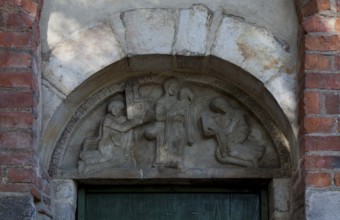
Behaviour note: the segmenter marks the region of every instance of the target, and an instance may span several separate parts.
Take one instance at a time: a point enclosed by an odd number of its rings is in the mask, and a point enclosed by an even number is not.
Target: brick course
[[[312,155],[314,156],[306,156],[305,159],[305,168],[308,169],[331,169],[340,168],[340,156],[316,156]]]
[[[306,54],[305,59],[305,69],[308,70],[328,70],[331,68],[331,64],[329,56],[325,55],[315,54]]]
[[[22,68],[29,68],[31,67],[32,57],[29,53],[21,52],[18,53],[14,52],[1,52],[0,50],[0,69],[1,67]]]
[[[16,92],[11,92],[1,93],[0,96],[1,103],[0,104],[0,108],[32,108],[33,106],[33,93],[31,92],[18,92],[14,91]]]
[[[35,80],[33,77],[31,72],[27,71],[19,71],[17,72],[6,72],[0,73],[0,87],[7,88],[24,88],[28,89],[33,87],[33,81]]]
[[[322,11],[328,10],[330,9],[330,5],[329,0],[312,0],[310,1],[300,9],[301,11],[302,16],[305,17],[309,16]]]
[[[38,12],[39,8],[39,7],[38,3],[32,0],[9,0],[8,3],[9,5],[14,6],[18,6],[24,9],[30,16],[35,17]]]
[[[307,186],[316,187],[324,188],[325,187],[329,187],[331,184],[331,177],[329,173],[308,173],[306,177],[306,184]]]
[[[305,138],[304,136],[305,142],[305,147],[306,151],[336,151],[340,149],[340,137],[338,136],[306,136]]]
[[[0,32],[0,46],[3,47],[23,48],[29,48],[31,44],[30,45],[32,37],[30,33],[26,33],[4,32]]]
[[[339,94],[325,94],[325,104],[324,102],[325,108],[325,113],[328,114],[339,114],[340,112],[339,104],[340,98]]]
[[[340,186],[340,173],[335,173],[334,180],[334,182],[336,186]]]
[[[26,148],[30,148],[32,145],[32,135],[30,131],[26,132],[21,132],[23,131],[17,132],[19,131],[14,132],[13,131],[9,132],[0,132],[0,146],[2,147],[14,149],[17,148],[17,149]]]
[[[306,117],[304,120],[304,129],[305,133],[328,133],[332,132],[335,122],[336,119],[332,118],[328,118],[310,117]]]
[[[328,89],[335,90],[340,89],[340,74],[330,74],[312,73],[308,73],[304,76],[306,77],[305,82],[305,88],[324,89]]]
[[[307,17],[303,22],[303,27],[306,32],[328,32],[333,30],[333,28],[330,19],[326,17],[322,16],[309,16],[311,17]]]
[[[317,36],[307,35],[305,44],[307,50],[324,51],[336,51],[340,50],[340,37],[339,35],[325,36]]]
[[[34,173],[32,169],[30,168],[24,168],[18,167],[20,168],[10,168],[7,170],[8,174],[7,175],[8,179],[8,183],[32,183],[33,181],[32,176],[34,176]]]
[[[304,112],[307,114],[319,114],[320,112],[320,93],[316,92],[306,91],[304,93],[303,101],[304,99],[303,105],[304,103]]]

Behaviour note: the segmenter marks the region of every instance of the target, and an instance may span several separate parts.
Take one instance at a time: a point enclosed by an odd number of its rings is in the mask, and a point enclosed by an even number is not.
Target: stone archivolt
[[[289,162],[286,153],[279,149],[283,142],[278,136],[273,135],[266,129],[274,124],[270,121],[264,122],[255,116],[265,113],[259,107],[254,106],[255,112],[250,111],[248,106],[230,95],[237,90],[233,86],[220,83],[210,83],[217,79],[201,75],[182,74],[182,77],[162,76],[139,77],[104,89],[91,97],[80,107],[66,127],[55,150],[50,170],[54,175],[75,178],[93,177],[114,178],[124,172],[156,177],[163,177],[168,176],[167,172],[171,172],[170,176],[189,177],[203,177],[217,171],[222,171],[221,176],[225,176],[238,170],[242,170],[241,175],[248,170],[255,170],[254,177],[268,171],[272,175],[283,175],[289,171]],[[242,99],[250,99],[244,93]],[[238,96],[243,93],[239,91]]]
[[[136,9],[117,12],[100,20],[69,35],[46,48],[46,57],[43,61],[43,106],[46,110],[44,115],[43,122],[46,126],[61,102],[87,80],[105,67],[120,60],[137,56],[152,55],[188,56],[199,57],[214,56],[236,65],[242,68],[262,82],[266,88],[270,91],[292,124],[296,126],[296,80],[296,50],[295,46],[296,39],[289,40],[281,35],[274,34],[272,30],[251,22],[237,14],[222,13],[208,8],[204,5],[195,5],[189,8],[162,8]],[[274,29],[280,30],[275,24]],[[57,101],[51,103],[52,98]],[[265,18],[261,15],[261,21]]]

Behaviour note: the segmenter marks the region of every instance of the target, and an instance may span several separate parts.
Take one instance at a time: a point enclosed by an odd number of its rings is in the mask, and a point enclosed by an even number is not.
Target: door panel
[[[261,193],[238,193],[216,192],[110,192],[101,192],[95,191],[93,192],[86,192],[84,198],[84,210],[80,210],[84,215],[80,214],[78,219],[95,220],[187,220],[253,220],[260,220],[264,219],[261,213]]]

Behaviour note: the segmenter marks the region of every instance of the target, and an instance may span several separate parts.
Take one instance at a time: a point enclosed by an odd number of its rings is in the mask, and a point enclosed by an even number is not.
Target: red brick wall
[[[305,195],[306,189],[315,190],[340,190],[339,177],[340,160],[340,123],[339,119],[340,109],[339,105],[340,97],[340,0],[296,0],[296,4],[300,22],[299,45],[300,70],[299,75],[300,91],[299,110],[300,132],[299,136],[300,150],[300,161],[299,166],[294,174],[293,183],[293,219],[304,219],[305,213]]]
[[[6,210],[0,210],[0,216],[5,219],[10,219],[14,213],[17,218],[23,218],[41,214],[48,215],[51,213],[50,206],[51,201],[49,197],[50,191],[48,183],[49,179],[48,175],[39,168],[38,156],[39,118],[38,104],[40,99],[39,90],[40,64],[40,35],[39,25],[40,13],[42,4],[42,0],[0,0],[0,174],[1,178],[0,187],[0,206],[3,207],[11,206]],[[9,201],[17,201],[12,203]]]

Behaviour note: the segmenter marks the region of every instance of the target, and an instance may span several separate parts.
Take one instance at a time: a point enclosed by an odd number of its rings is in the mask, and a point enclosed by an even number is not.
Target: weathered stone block
[[[278,211],[274,212],[272,218],[271,216],[270,220],[291,220],[291,214],[288,212],[276,212]]]
[[[339,218],[340,214],[340,192],[338,191],[322,191],[316,192],[318,191],[307,190],[306,207],[306,214],[307,220],[334,220]]]
[[[169,9],[141,9],[139,10],[127,11],[122,14],[122,19],[125,25],[126,29],[126,41],[128,49],[128,54],[134,55],[141,54],[171,54],[175,33],[175,29],[177,13],[173,10]]]
[[[57,180],[53,180],[53,181],[55,188],[54,187],[55,193],[55,199],[60,203],[66,203],[71,205],[75,205],[76,204],[77,190],[75,182],[72,180],[61,180],[55,179]]]
[[[62,97],[58,96],[57,94],[61,95],[55,90],[57,89],[53,89],[53,86],[52,86],[47,82],[43,80],[42,87],[41,85],[42,95],[42,106],[44,110],[43,112],[42,119],[42,128],[45,128],[49,120],[50,119],[57,108],[62,101]]]
[[[35,211],[32,198],[28,196],[0,196],[0,218],[3,219],[19,220],[29,218],[34,216]]]
[[[127,46],[125,36],[125,32],[126,30],[123,22],[121,18],[121,13],[115,13],[110,16],[110,23],[112,27],[113,32],[114,32],[119,43],[120,43],[121,47],[125,55],[127,52]]]
[[[190,9],[184,9],[180,11],[180,15],[179,20],[177,35],[175,46],[175,53],[181,55],[204,55],[206,51],[207,38],[209,30],[210,15],[209,11],[206,7],[201,5],[197,5]]]
[[[295,130],[296,131],[297,130],[296,119],[296,110],[297,106],[296,95],[297,87],[296,78],[295,74],[291,74],[281,73],[265,83],[265,87],[271,92],[285,113],[292,124],[292,126]]]
[[[118,41],[109,24],[103,23],[77,32],[70,36],[70,38],[58,44],[52,53],[48,63],[46,63],[44,74],[45,78],[55,86],[62,92],[67,95],[75,88],[91,75],[99,70],[120,59],[124,56],[123,52]]]
[[[278,211],[279,212],[287,212],[289,211],[290,195],[290,184],[291,180],[287,178],[288,179],[285,178],[281,179],[273,179],[270,185],[270,192],[272,195],[273,200],[271,204],[274,213]]]
[[[75,219],[76,208],[77,200],[77,188],[75,183],[73,180],[69,180],[65,179],[64,180],[56,179],[54,181],[53,179],[55,198],[55,213],[59,213],[55,216],[55,219],[60,220],[71,220]]]
[[[57,214],[55,215],[55,219],[58,220],[71,220],[75,219],[75,209],[69,204],[60,203],[56,203],[55,205],[55,209]]]
[[[284,42],[277,38],[265,29],[249,23],[242,19],[232,16],[225,16],[223,19],[218,31],[216,37],[212,50],[212,54],[221,58],[229,61],[243,68],[252,74],[260,80],[264,82],[271,78],[287,65],[287,58],[289,54],[289,46]]]

